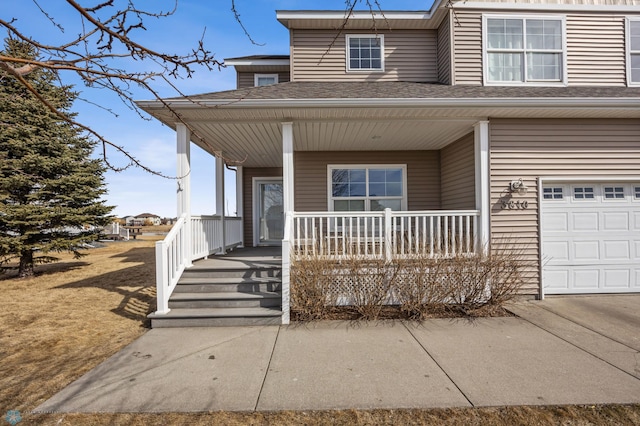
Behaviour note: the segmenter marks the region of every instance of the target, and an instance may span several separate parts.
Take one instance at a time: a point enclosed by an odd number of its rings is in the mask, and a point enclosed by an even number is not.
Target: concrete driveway
[[[552,334],[606,362],[640,379],[640,294],[623,294],[619,295],[550,296],[541,301],[520,302],[510,308],[513,313]]]

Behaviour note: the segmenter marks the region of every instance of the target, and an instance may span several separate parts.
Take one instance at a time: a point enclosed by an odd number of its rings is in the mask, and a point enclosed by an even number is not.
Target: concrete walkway
[[[555,312],[546,302],[519,302],[512,310],[521,317],[468,320],[431,320],[418,324],[397,321],[373,323],[321,322],[305,326],[154,329],[37,408],[37,412],[187,412],[193,411],[314,410],[350,408],[417,408],[518,405],[640,403],[640,349],[633,341],[639,329],[631,324],[629,340],[612,334],[626,334],[626,330],[609,333]],[[633,312],[640,302],[640,294],[628,307]]]

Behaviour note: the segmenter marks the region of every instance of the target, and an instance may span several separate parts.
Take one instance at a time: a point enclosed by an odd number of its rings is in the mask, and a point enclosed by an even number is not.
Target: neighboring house
[[[280,244],[284,234],[283,266],[287,267],[289,250],[294,254],[312,247],[329,256],[341,255],[346,235],[364,252],[381,256],[424,249],[444,251],[506,248],[523,251],[527,295],[640,292],[640,0],[488,0],[436,1],[429,12],[377,12],[374,30],[370,11],[354,12],[341,33],[337,31],[346,17],[342,11],[277,11],[277,20],[290,30],[290,56],[250,56],[226,61],[236,67],[239,89],[163,100],[138,102],[144,110],[176,130],[182,191],[179,195],[178,214],[190,218],[188,159],[190,141],[216,156],[219,164],[237,165],[240,223],[229,241],[251,246]],[[288,215],[287,223],[273,224],[278,208]],[[180,114],[181,122],[163,105],[164,101]],[[384,237],[392,234],[395,246],[387,248]],[[223,187],[217,184],[219,212]],[[288,301],[283,299],[286,323]]]
[[[159,216],[149,213],[143,213],[136,216],[129,216],[125,217],[126,226],[143,226],[149,224],[156,226],[161,224],[162,220]]]

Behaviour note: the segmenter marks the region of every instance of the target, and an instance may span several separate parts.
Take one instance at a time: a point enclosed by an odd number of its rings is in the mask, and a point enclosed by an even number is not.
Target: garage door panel
[[[550,232],[566,232],[568,229],[568,219],[569,215],[565,212],[554,212],[544,216],[542,221],[544,229]]]
[[[580,261],[597,261],[600,257],[599,241],[583,241],[577,240],[579,241],[573,241],[573,260]],[[571,258],[568,260],[572,260]]]
[[[599,225],[599,216],[597,212],[577,212],[572,214],[572,224],[570,231],[585,232],[593,232],[598,231]]]
[[[603,222],[602,231],[630,231],[629,222],[629,212],[602,212]]]
[[[630,268],[623,268],[619,269],[608,269],[604,270],[603,279],[603,287],[607,288],[622,289],[626,289],[631,287],[630,284],[631,272]]]
[[[567,268],[559,269],[555,269],[547,268],[543,273],[543,279],[546,288],[556,290],[569,289],[569,271]]]
[[[546,185],[544,187],[563,187],[564,198],[560,200],[543,198],[541,205],[542,273],[544,292],[550,294],[640,292],[640,200],[632,190],[640,184],[621,183],[589,183],[560,184]],[[593,188],[593,198],[580,198],[580,191],[573,191],[577,188]],[[624,187],[624,197],[611,197],[611,187]],[[615,193],[622,193],[617,188]]]
[[[572,281],[569,286],[576,289],[598,289],[600,284],[600,269],[572,269]]]
[[[569,243],[565,241],[545,241],[543,251],[549,258],[545,260],[554,261],[565,261],[569,260]]]
[[[610,240],[608,241],[603,241],[604,250],[603,251],[603,260],[631,260],[631,256],[630,243],[628,240],[622,240],[614,241]]]

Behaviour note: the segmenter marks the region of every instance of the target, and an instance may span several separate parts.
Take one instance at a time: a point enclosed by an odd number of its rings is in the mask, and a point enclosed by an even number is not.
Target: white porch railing
[[[291,245],[292,256],[315,255],[339,258],[352,255],[371,257],[382,257],[389,261],[393,258],[420,254],[434,256],[444,256],[475,253],[478,249],[478,240],[477,236],[479,212],[474,210],[463,211],[394,211],[387,209],[377,212],[314,212],[310,213],[296,212],[292,214]]]
[[[165,314],[169,312],[168,303],[170,297],[186,267],[194,260],[206,257],[213,254],[224,252],[228,249],[236,247],[242,244],[242,218],[234,217],[227,217],[223,219],[219,216],[191,216],[191,238],[187,238],[186,215],[182,215],[178,220],[164,240],[156,242],[156,264],[157,314]],[[191,240],[191,247],[188,246]]]

